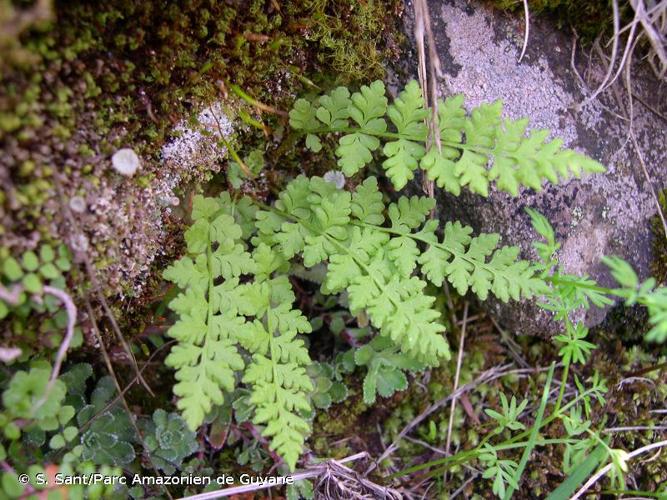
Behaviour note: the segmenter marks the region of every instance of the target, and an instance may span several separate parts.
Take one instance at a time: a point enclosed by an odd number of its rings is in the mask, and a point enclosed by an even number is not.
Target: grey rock
[[[429,5],[438,52],[444,72],[440,95],[464,93],[468,108],[500,98],[504,101],[506,118],[529,117],[532,128],[548,128],[568,146],[585,153],[607,166],[608,172],[554,186],[548,184],[542,192],[523,190],[517,199],[495,190],[488,199],[466,192],[457,198],[441,191],[437,194],[442,220],[457,219],[469,224],[478,232],[500,232],[504,244],[520,245],[525,258],[535,257],[531,242],[536,239],[524,207],[533,207],[550,219],[562,244],[559,259],[567,272],[589,275],[606,287],[614,283],[599,259],[606,255],[618,255],[628,260],[643,279],[649,275],[652,241],[649,219],[656,214],[657,208],[632,143],[628,138],[628,121],[619,118],[628,112],[627,92],[619,85],[581,108],[577,105],[584,101],[591,91],[572,68],[573,35],[558,30],[545,20],[531,20],[528,50],[522,62],[518,62],[523,40],[523,20],[521,14],[515,19],[478,2],[430,0]],[[663,120],[634,98],[632,124],[655,190],[664,189],[667,184],[667,130]],[[559,327],[533,304],[502,304],[490,301],[490,308],[503,325],[518,333],[549,336]],[[633,91],[664,114],[666,106],[664,87],[647,71],[633,70]],[[589,86],[595,88],[605,71],[578,48],[573,58],[579,74],[591,80]],[[593,308],[585,313],[585,322],[590,326],[600,324],[607,311]],[[413,19],[406,21],[407,34],[411,34]]]

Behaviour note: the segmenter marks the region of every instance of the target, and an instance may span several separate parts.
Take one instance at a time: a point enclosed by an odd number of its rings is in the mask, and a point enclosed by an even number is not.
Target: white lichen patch
[[[173,139],[162,148],[162,158],[165,163],[172,163],[184,172],[199,170],[200,171],[218,171],[220,167],[220,160],[226,157],[227,149],[222,140],[227,138],[232,134],[233,126],[231,121],[226,114],[221,103],[215,103],[199,112],[195,126],[185,120],[179,123],[174,130]]]
[[[85,212],[87,208],[86,202],[83,197],[79,196],[73,196],[69,202],[69,206],[72,211],[80,214]]]

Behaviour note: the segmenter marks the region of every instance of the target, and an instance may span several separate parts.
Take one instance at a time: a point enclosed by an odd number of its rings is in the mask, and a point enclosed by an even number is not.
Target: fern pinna
[[[563,140],[557,139],[546,142],[549,130],[535,130],[526,135],[528,119],[502,121],[502,101],[475,107],[469,115],[463,107],[463,96],[457,95],[439,101],[438,116],[440,148],[435,145],[426,150],[428,131],[425,120],[428,114],[419,85],[414,81],[409,82],[392,104],[388,104],[383,82],[376,81],[351,95],[346,88],[340,87],[312,102],[300,98],[290,113],[290,125],[306,134],[306,146],[316,152],[322,148],[320,136],[331,133],[340,135],[336,153],[339,165],[345,175],[352,176],[372,161],[374,152],[382,146],[383,168],[397,190],[404,187],[419,167],[440,187],[456,195],[464,188],[487,197],[490,183],[494,182],[498,189],[517,196],[520,185],[540,191],[544,180],[554,183],[571,175],[579,176],[583,172],[602,172],[605,168],[601,164],[575,151],[562,148]]]

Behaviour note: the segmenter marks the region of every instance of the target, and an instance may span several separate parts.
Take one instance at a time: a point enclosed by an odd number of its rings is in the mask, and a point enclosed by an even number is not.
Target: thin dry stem
[[[63,361],[66,356],[75,332],[75,328],[77,317],[77,309],[70,295],[60,289],[46,285],[43,288],[44,293],[54,296],[60,300],[65,307],[67,315],[67,323],[65,336],[57,352],[56,357],[49,382],[42,400],[47,398],[60,373]]]
[[[609,472],[614,465],[611,463],[601,469],[588,480],[571,498],[571,500],[577,500],[593,485],[601,478]],[[667,440],[663,440],[640,448],[628,454],[628,460],[640,455],[649,451],[667,446]]]
[[[143,434],[139,428],[134,418],[126,399],[123,394],[127,391],[122,389],[100,332],[98,328],[93,309],[88,298],[84,296],[83,298],[85,302],[87,310],[94,334],[100,346],[107,370],[113,381],[121,402],[128,415],[128,418],[138,438],[143,450],[147,453],[148,461],[156,476],[160,475],[152,460],[147,446],[144,441]],[[165,485],[161,485],[163,490],[170,500],[174,498]],[[135,380],[143,380],[141,370],[137,369]],[[113,406],[113,402],[110,406]]]
[[[468,315],[468,302],[466,301],[464,306],[462,327],[461,327],[457,360],[453,390],[454,394],[457,391],[459,383],[463,354]],[[448,426],[445,449],[446,454],[449,454],[454,417],[457,400],[457,398],[453,397],[451,402]]]
[[[356,461],[367,457],[369,455],[365,452],[361,452],[337,461],[333,460],[320,464],[315,465],[303,471],[295,473],[290,475],[296,482],[307,479],[317,478],[323,475],[328,471],[332,464],[336,464],[338,468],[344,470],[346,475],[354,472],[342,464]],[[244,494],[271,488],[276,485],[265,482],[262,483],[231,487],[181,498],[180,500],[210,500]]]
[[[521,62],[524,56],[527,49],[529,36],[530,26],[530,14],[529,9],[528,0],[523,0],[525,19],[525,25],[523,45],[521,53],[518,59],[519,64]]]

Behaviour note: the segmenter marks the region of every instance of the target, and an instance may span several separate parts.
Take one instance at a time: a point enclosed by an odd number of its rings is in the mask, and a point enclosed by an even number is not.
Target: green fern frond
[[[243,199],[235,202],[227,194],[217,198],[195,197],[192,210],[193,224],[185,233],[188,253],[164,272],[165,278],[176,283],[182,290],[168,305],[179,317],[168,333],[177,343],[165,361],[167,365],[175,369],[177,382],[173,391],[179,398],[177,405],[191,430],[197,429],[214,406],[224,403],[224,394],[234,392],[237,372],[243,371],[242,382],[251,388],[249,401],[253,408],[252,422],[262,427],[262,434],[271,440],[271,448],[283,457],[290,468],[294,468],[310,429],[306,416],[311,412],[307,393],[313,388],[304,369],[312,363],[304,344],[297,334],[311,332],[310,323],[292,305],[295,298],[286,275],[289,265],[285,258],[259,240],[251,256],[243,242],[244,230],[237,222],[254,213]],[[241,349],[253,357],[246,367]],[[255,281],[239,282],[254,274]],[[250,237],[255,230],[247,229],[244,236]]]
[[[491,292],[504,301],[532,296],[544,286],[529,263],[518,259],[518,249],[514,247],[498,247],[498,235],[469,236],[472,230],[457,223],[446,225],[442,241],[436,235],[437,221],[427,219],[435,201],[425,197],[403,197],[386,208],[390,226],[384,226],[385,206],[375,178],[367,178],[352,195],[317,177],[311,178],[299,177],[289,185],[276,203],[275,208],[259,212],[257,217],[262,223],[262,239],[287,258],[301,253],[307,268],[324,261],[328,264],[328,271],[322,287],[323,293],[338,293],[346,289],[352,312],[366,311],[373,325],[403,352],[430,366],[449,356],[448,344],[442,335],[444,328],[433,305],[434,299],[425,293],[426,282],[414,275],[418,267],[430,281],[440,286],[446,277],[462,294],[470,289],[483,299]]]
[[[180,398],[177,404],[190,428],[194,430],[199,427],[214,404],[221,404],[224,400],[223,391],[232,392],[235,383],[234,372],[244,368],[244,362],[236,347],[235,335],[237,330],[245,321],[232,306],[234,301],[224,298],[225,285],[235,287],[240,276],[254,271],[254,261],[239,242],[242,232],[231,216],[221,212],[221,206],[217,200],[198,196],[194,199],[192,216],[194,223],[185,235],[189,255],[182,258],[167,269],[164,274],[165,279],[175,282],[183,290],[169,305],[179,315],[179,319],[167,333],[178,342],[164,362],[175,370],[178,382],[174,387],[174,393]],[[224,285],[215,286],[215,280],[224,279]]]
[[[402,189],[414,176],[414,171],[419,167],[441,188],[458,195],[462,187],[484,196],[488,196],[491,183],[495,183],[496,188],[516,196],[522,186],[540,191],[545,180],[554,183],[586,172],[591,173],[605,171],[602,165],[580,153],[562,147],[563,142],[559,139],[548,141],[549,130],[527,131],[528,119],[502,121],[502,103],[483,104],[475,108],[468,114],[464,108],[462,96],[453,96],[439,102],[440,149],[433,145],[426,151],[427,131],[425,121],[427,115],[421,90],[415,81],[410,81],[392,104],[388,106],[383,83],[376,81],[351,97],[345,88],[339,87],[328,95],[321,97],[319,109],[300,98],[289,116],[292,126],[307,133],[307,144],[319,143],[319,135],[333,132],[342,134],[336,153],[339,158],[339,164],[345,175],[351,176],[373,160],[372,153],[381,147],[385,158],[382,165],[396,189]],[[385,115],[389,118],[393,128],[388,130]]]
[[[302,340],[295,337],[299,333],[308,333],[312,330],[310,324],[300,311],[291,308],[295,298],[286,275],[261,282],[256,282],[245,287],[244,293],[250,297],[248,303],[255,307],[243,311],[258,317],[250,326],[251,333],[239,339],[244,347],[252,354],[252,361],[245,371],[242,381],[251,387],[250,401],[256,408],[252,419],[255,424],[265,426],[261,434],[271,439],[271,448],[281,455],[293,471],[311,427],[304,416],[311,412],[308,394],[314,388],[305,370],[312,362]]]

